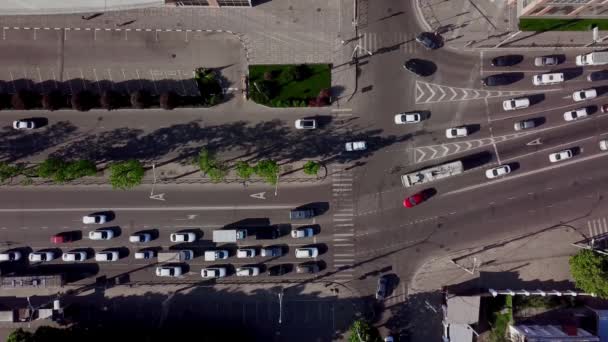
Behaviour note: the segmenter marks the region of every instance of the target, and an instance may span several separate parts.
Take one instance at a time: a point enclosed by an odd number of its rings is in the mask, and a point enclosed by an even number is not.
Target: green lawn
[[[608,30],[608,19],[564,19],[538,18],[520,18],[519,23],[519,29],[523,31],[533,31],[537,32],[546,31],[590,31],[592,25],[596,25],[601,30]]]
[[[318,97],[320,90],[331,88],[331,74],[330,65],[326,64],[309,64],[305,65],[253,65],[249,66],[249,90],[251,98],[256,102],[274,107],[284,107],[307,106],[309,100]],[[271,76],[270,79],[265,79],[265,74]]]

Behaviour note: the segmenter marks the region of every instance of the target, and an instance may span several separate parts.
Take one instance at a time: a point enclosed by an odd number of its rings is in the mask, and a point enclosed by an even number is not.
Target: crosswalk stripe
[[[591,223],[592,222],[588,221],[587,222],[589,233],[589,237],[593,237],[594,236],[591,228]]]

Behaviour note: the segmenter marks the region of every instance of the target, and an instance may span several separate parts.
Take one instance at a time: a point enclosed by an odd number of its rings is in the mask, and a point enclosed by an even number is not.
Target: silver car
[[[536,125],[535,121],[533,120],[524,120],[522,121],[516,122],[514,125],[514,130],[517,131],[534,128]]]
[[[539,67],[542,66],[548,66],[557,65],[559,61],[557,57],[555,56],[539,56],[541,57],[536,57],[534,60],[534,65]]]

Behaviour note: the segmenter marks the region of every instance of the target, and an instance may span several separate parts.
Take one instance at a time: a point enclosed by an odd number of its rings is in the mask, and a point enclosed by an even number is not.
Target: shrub
[[[121,107],[122,103],[122,95],[115,91],[111,90],[105,90],[102,94],[100,98],[100,104],[102,108],[109,110],[117,109]]]
[[[294,75],[294,79],[297,81],[301,81],[306,79],[310,77],[312,73],[310,68],[306,65],[302,64],[295,67]]]
[[[119,189],[126,190],[141,184],[144,176],[145,171],[140,161],[136,160],[128,160],[128,161],[113,163],[110,167],[110,182],[114,189]]]
[[[57,90],[52,90],[52,91],[42,96],[42,107],[47,110],[52,111],[57,110],[65,106],[65,99],[61,91]]]
[[[138,109],[143,109],[148,107],[150,102],[150,96],[148,92],[144,90],[139,90],[132,93],[131,92],[130,100],[132,107]]]
[[[73,94],[72,93],[71,102],[72,108],[79,111],[87,111],[91,109],[97,105],[97,99],[96,95],[86,90],[82,90],[78,92]]]
[[[271,184],[276,184],[277,182],[278,174],[280,169],[276,161],[272,160],[262,160],[256,165],[255,169],[255,173]]]
[[[267,71],[265,72],[264,72],[263,76],[264,80],[269,81],[273,80],[273,76],[272,72],[268,71]]]
[[[28,90],[20,90],[15,94],[13,94],[11,100],[11,104],[14,109],[23,110],[27,110],[37,107],[37,101],[38,95]]]
[[[160,107],[167,110],[171,110],[180,105],[180,96],[174,92],[170,91],[171,92],[165,92],[160,95],[159,101]]]
[[[320,164],[317,162],[313,161],[309,161],[304,164],[303,169],[304,173],[310,175],[317,175],[320,168]]]
[[[255,173],[255,168],[251,166],[246,162],[242,161],[240,161],[236,163],[236,172],[239,177],[246,181],[247,180]]]

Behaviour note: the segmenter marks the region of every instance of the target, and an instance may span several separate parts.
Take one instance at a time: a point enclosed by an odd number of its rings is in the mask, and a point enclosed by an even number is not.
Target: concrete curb
[[[416,0],[414,1],[414,5],[417,21],[428,31],[433,31],[433,29],[424,16],[422,12],[421,4],[419,3],[423,0]]]

